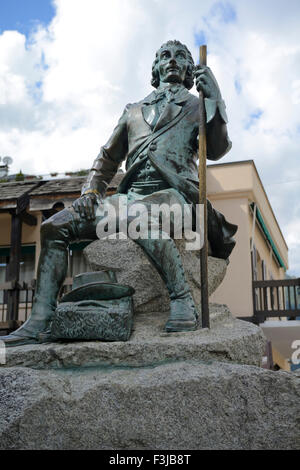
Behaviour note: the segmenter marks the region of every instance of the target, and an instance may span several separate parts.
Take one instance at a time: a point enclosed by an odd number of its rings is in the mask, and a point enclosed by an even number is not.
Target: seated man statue
[[[43,222],[41,229],[41,251],[37,276],[37,286],[31,316],[19,329],[2,339],[10,346],[39,342],[39,335],[47,331],[56,306],[57,297],[67,272],[68,248],[69,243],[76,240],[97,239],[96,228],[102,217],[101,208],[107,187],[123,161],[126,160],[126,172],[116,194],[107,198],[115,205],[120,195],[126,198],[128,207],[141,199],[146,205],[176,202],[182,206],[186,204],[194,205],[199,202],[198,174],[197,165],[198,153],[199,99],[188,91],[196,81],[196,89],[203,92],[206,112],[207,158],[215,161],[222,157],[232,146],[227,134],[225,106],[216,79],[208,67],[195,67],[192,56],[186,46],[175,40],[163,44],[156,54],[152,69],[152,84],[155,90],[142,101],[127,105],[107,144],[102,147],[82,189],[81,197],[74,202],[71,208],[65,209]],[[186,279],[179,252],[173,239],[163,239],[139,239],[135,240],[144,250],[164,280],[170,296],[170,315],[165,327],[166,332],[196,330],[198,323],[198,313]],[[227,259],[236,243],[232,238],[238,227],[227,222],[223,215],[213,209],[208,200],[208,236],[212,256]]]

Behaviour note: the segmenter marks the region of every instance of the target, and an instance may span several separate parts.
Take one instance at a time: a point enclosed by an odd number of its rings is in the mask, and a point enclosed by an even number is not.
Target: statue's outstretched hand
[[[103,201],[101,197],[101,196],[91,192],[91,193],[86,194],[75,200],[72,205],[75,211],[79,214],[81,218],[85,218],[88,220],[94,220],[96,216],[95,208]]]
[[[219,87],[217,82],[212,72],[208,66],[199,65],[195,67],[194,75],[196,82],[196,87],[198,92],[202,91],[205,98],[217,100],[221,100],[221,95]]]

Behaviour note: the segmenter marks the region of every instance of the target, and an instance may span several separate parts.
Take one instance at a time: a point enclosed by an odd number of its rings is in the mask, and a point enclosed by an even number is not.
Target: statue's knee
[[[40,236],[41,234],[41,240],[50,239],[52,239],[56,237],[57,229],[55,231],[55,225],[54,227],[53,222],[50,217],[50,219],[45,220],[41,225]]]
[[[41,240],[56,240],[60,239],[64,240],[70,238],[70,223],[72,219],[70,214],[68,210],[63,210],[44,221],[41,225]]]

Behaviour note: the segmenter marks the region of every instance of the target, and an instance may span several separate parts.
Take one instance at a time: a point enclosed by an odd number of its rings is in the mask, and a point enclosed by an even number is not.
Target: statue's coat
[[[102,195],[122,162],[126,160],[126,173],[118,188],[118,193],[127,193],[139,167],[148,158],[161,175],[162,179],[166,181],[183,195],[189,203],[197,204],[199,200],[199,189],[197,161],[198,155],[199,99],[183,87],[176,95],[174,100],[167,104],[153,128],[155,120],[155,90],[141,102],[127,105],[112,135],[106,145],[102,147],[99,154],[94,163],[87,183],[83,188],[83,193],[88,189],[97,189]],[[221,258],[227,258],[232,250],[235,242],[231,238],[237,230],[236,226],[227,222],[222,214],[213,209],[208,201],[208,235],[214,255]],[[226,123],[221,114],[216,108],[215,114],[207,126],[207,158],[211,160],[219,160],[231,147],[231,143],[228,137]]]

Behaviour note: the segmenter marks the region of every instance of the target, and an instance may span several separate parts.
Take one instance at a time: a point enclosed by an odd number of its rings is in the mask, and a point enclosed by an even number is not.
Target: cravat
[[[155,98],[152,100],[150,104],[154,104],[166,99],[166,100],[168,103],[175,100],[175,96],[177,92],[178,92],[180,87],[177,85],[172,85],[170,86],[165,88],[161,90],[156,92]]]
[[[155,116],[151,124],[153,128],[156,124],[163,111],[167,104],[172,102],[175,100],[175,96],[178,91],[180,87],[177,85],[172,85],[162,90],[157,92],[155,97],[154,100],[152,100],[150,104],[155,106]]]

